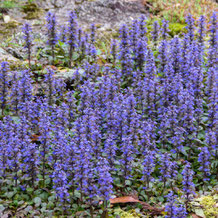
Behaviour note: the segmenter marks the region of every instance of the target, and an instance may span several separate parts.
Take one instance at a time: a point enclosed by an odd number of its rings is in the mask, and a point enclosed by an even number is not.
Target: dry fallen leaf
[[[130,196],[123,196],[125,197],[120,197],[112,199],[110,199],[110,203],[112,204],[119,203],[127,203],[136,202],[136,203],[141,201],[137,200]]]
[[[57,70],[57,67],[53,65],[49,65],[45,66],[45,68],[49,68],[53,70]]]
[[[110,203],[112,204],[121,203],[140,203],[143,207],[143,208],[148,210],[150,211],[152,215],[158,215],[162,214],[162,213],[164,210],[164,208],[157,208],[152,206],[145,202],[143,202],[130,196],[125,196],[121,197],[110,199]]]
[[[31,137],[32,142],[34,142],[38,141],[39,135],[33,134]]]
[[[191,214],[192,216],[192,218],[199,218],[201,217],[193,213]]]

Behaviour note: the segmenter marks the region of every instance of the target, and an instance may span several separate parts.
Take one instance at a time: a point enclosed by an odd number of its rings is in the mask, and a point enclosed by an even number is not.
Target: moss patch
[[[35,12],[40,10],[36,4],[34,3],[27,3],[29,4],[24,4],[26,5],[22,6],[22,10],[24,13]]]
[[[186,28],[186,25],[178,23],[170,23],[169,26],[169,32],[170,30],[169,34],[173,37],[176,35],[181,35],[179,34],[183,33],[187,32],[185,26]]]
[[[140,213],[139,215],[135,210],[131,210],[127,212],[123,210],[120,208],[116,208],[114,211],[114,215],[119,216],[121,218],[138,218],[142,217]]]
[[[203,210],[206,217],[215,218],[217,216],[218,212],[218,208],[216,206],[215,196],[217,199],[217,195],[213,196],[206,196],[201,199],[200,203],[203,207]]]
[[[194,213],[195,214],[201,217],[212,218],[216,218],[218,213],[218,209],[217,205],[218,201],[218,195],[214,193],[215,194],[211,193],[210,195],[204,196],[199,197],[201,198],[196,198],[191,202],[190,203],[190,208]]]

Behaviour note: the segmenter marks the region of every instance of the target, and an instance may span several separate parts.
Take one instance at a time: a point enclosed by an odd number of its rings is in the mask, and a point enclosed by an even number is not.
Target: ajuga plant
[[[198,160],[200,164],[200,168],[199,168],[203,175],[203,181],[207,181],[209,180],[210,172],[210,152],[207,147],[204,147],[200,148],[201,153],[200,151],[199,155]]]
[[[115,66],[117,58],[117,42],[114,38],[111,43],[111,49],[110,53],[112,56],[112,60],[113,66]]]
[[[205,49],[202,47],[204,47],[204,43],[205,31],[205,18],[202,14],[202,17],[201,15],[198,21],[198,39],[199,45],[201,49]]]
[[[208,57],[208,66],[211,67],[217,66],[216,65],[217,49],[217,14],[215,11],[211,17],[210,26],[210,41],[209,39],[210,45]]]
[[[72,56],[75,49],[77,45],[77,38],[78,38],[77,34],[79,33],[77,33],[78,27],[77,22],[76,18],[77,19],[76,13],[73,11],[71,11],[69,15],[68,28],[68,35],[69,39],[68,37],[69,51],[69,67],[73,66],[72,65]]]
[[[152,32],[151,32],[154,44],[155,48],[156,47],[159,36],[159,26],[158,21],[155,21],[153,24],[153,28]]]
[[[100,189],[98,191],[99,196],[103,199],[104,209],[104,214],[107,214],[108,200],[110,199],[112,192],[112,184],[113,180],[109,171],[110,171],[110,168],[108,163],[107,160],[103,159],[100,159],[98,169],[99,174],[98,175],[98,183],[100,187]]]
[[[131,27],[130,31],[130,35],[131,39],[130,41],[132,49],[134,54],[137,52],[137,47],[139,36],[139,24],[138,20],[134,20]],[[133,61],[135,61],[135,57],[133,57]]]
[[[166,214],[165,218],[185,218],[187,217],[187,213],[185,208],[184,205],[180,204],[179,203],[177,199],[177,197],[178,196],[174,195],[173,191],[170,191],[168,195],[164,196],[167,198],[167,203],[165,209],[166,213],[167,211],[167,216]]]
[[[54,97],[56,93],[55,90],[54,72],[49,68],[48,70],[47,68],[47,74],[45,76],[44,82],[47,84],[46,89],[48,90],[45,90],[45,94],[49,103],[49,105],[52,105],[54,101]]]
[[[191,168],[191,164],[188,162],[187,162],[182,172],[183,178],[182,185],[183,183],[183,188],[185,203],[186,209],[188,208],[188,204],[195,193],[194,190],[193,175],[194,173],[192,169]]]
[[[131,53],[130,46],[130,37],[128,31],[128,29],[126,25],[123,25],[120,29],[120,40],[121,38],[120,47],[120,60],[121,64],[122,74],[126,79],[127,77],[131,72],[132,65],[130,57]]]
[[[143,163],[143,173],[142,171],[143,175],[142,180],[145,184],[145,188],[149,189],[149,184],[155,179],[152,176],[152,174],[154,170],[155,164],[155,155],[156,155],[154,151],[147,150],[146,152],[145,150],[145,157]]]
[[[48,108],[48,106],[46,102],[45,103],[44,102],[40,111],[40,116],[41,118],[38,125],[39,125],[39,129],[40,137],[39,135],[40,147],[39,149],[40,153],[40,158],[39,156],[40,162],[40,167],[42,178],[42,185],[45,186],[45,180],[47,172],[46,171],[46,165],[49,164],[48,156],[49,152],[49,148],[51,145],[50,141],[51,137],[51,130],[50,132],[51,126],[50,119],[51,119],[47,112]]]
[[[83,32],[81,28],[79,28],[78,31],[78,47],[81,48],[81,46],[82,36]]]
[[[111,39],[111,54],[107,61],[98,51],[96,47],[97,32],[94,24],[87,32],[77,24],[76,12],[70,12],[68,23],[62,35],[55,30],[59,29],[55,16],[50,12],[47,17],[48,42],[54,60],[58,57],[54,51],[57,41],[57,33],[69,52],[69,63],[72,83],[66,81],[59,69],[47,68],[43,71],[42,78],[35,85],[31,69],[11,71],[8,63],[3,61],[0,68],[0,105],[1,109],[0,128],[0,203],[7,207],[7,202],[14,201],[8,207],[16,209],[23,203],[32,206],[32,198],[35,204],[34,208],[47,217],[64,215],[99,217],[114,216],[113,209],[108,204],[112,197],[133,196],[136,191],[140,200],[146,199],[146,204],[152,204],[153,211],[137,208],[142,217],[155,211],[156,215],[170,217],[189,217],[189,203],[194,195],[213,189],[217,183],[217,96],[216,74],[217,70],[216,60],[217,40],[217,19],[214,13],[208,26],[202,15],[196,22],[190,14],[187,18],[187,30],[183,36],[170,37],[168,27],[168,21],[164,20],[160,23],[155,22],[153,26],[152,37],[148,37],[146,20],[143,16],[136,19],[129,25],[125,24],[121,26],[119,39]],[[25,44],[33,56],[30,27],[24,30]],[[128,205],[134,209],[139,205]],[[154,208],[161,204],[163,208]]]
[[[169,22],[165,20],[162,21],[161,35],[163,40],[166,40],[169,35],[168,36],[169,28],[168,30],[169,23],[168,25]]]
[[[12,77],[10,99],[10,107],[11,111],[14,111],[16,116],[18,113],[19,98],[20,90],[19,84],[20,76],[18,72],[14,72],[14,75]]]
[[[32,83],[31,73],[27,70],[25,70],[21,72],[20,78],[18,84],[20,90],[19,97],[20,98],[19,101],[20,104],[27,102],[25,101],[30,101],[32,97],[32,87],[33,81]]]
[[[163,188],[167,187],[166,186],[167,181],[168,181],[171,176],[170,171],[170,155],[167,153],[163,154],[160,157],[160,170],[161,174],[160,181],[163,182]]]
[[[67,26],[63,25],[61,28],[59,36],[59,38],[61,42],[66,43],[67,41],[67,34],[68,30],[67,32]]]
[[[31,34],[32,30],[31,26],[27,23],[25,23],[22,29],[23,31],[25,43],[24,47],[27,51],[28,60],[29,68],[31,68],[31,54],[32,40],[32,36]]]
[[[95,24],[91,24],[91,29],[90,40],[91,44],[94,44],[96,41],[96,28]]]
[[[9,68],[7,67],[9,67],[8,62],[3,62],[1,63],[0,74],[0,96],[1,110],[2,116],[4,113],[4,111],[6,107],[8,91],[9,85],[9,81],[8,72]]]
[[[47,15],[46,19],[47,23],[47,35],[48,39],[47,43],[51,48],[52,58],[52,62],[54,65],[55,55],[55,46],[57,43],[57,25],[56,18],[55,14],[54,14],[50,12]]]
[[[11,137],[12,131],[11,132],[11,127],[10,122],[11,124],[11,118],[9,117],[5,117],[1,123],[1,139],[0,144],[1,148],[0,153],[0,168],[1,166],[0,174],[2,179],[4,180],[6,179],[8,175],[9,158],[9,141]],[[2,185],[4,182],[5,181],[1,181]]]
[[[139,19],[139,36],[141,40],[146,41],[147,41],[147,35],[146,37],[147,30],[146,21],[146,17],[142,15]]]
[[[186,18],[187,27],[186,27],[188,32],[188,34],[187,32],[189,44],[193,44],[192,43],[194,40],[194,33],[195,25],[194,23],[195,21],[191,14],[189,14]]]

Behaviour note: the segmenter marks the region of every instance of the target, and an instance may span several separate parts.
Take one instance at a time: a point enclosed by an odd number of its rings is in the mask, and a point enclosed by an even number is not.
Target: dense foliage
[[[55,63],[55,49],[61,41],[69,52],[68,61],[69,67],[75,69],[73,78],[66,81],[57,77],[58,73],[51,66],[40,76],[35,73],[31,64],[32,46],[32,30],[28,23],[24,25],[23,32],[29,63],[29,69],[15,72],[11,71],[7,62],[2,62],[0,72],[0,100],[1,110],[0,133],[0,200],[6,202],[11,199],[13,207],[21,206],[25,202],[36,207],[42,207],[41,212],[46,216],[58,214],[73,214],[84,209],[90,217],[102,213],[106,218],[109,200],[112,196],[129,195],[135,191],[140,200],[152,203],[166,202],[165,211],[161,214],[166,217],[187,217],[189,212],[189,202],[198,192],[211,190],[216,185],[217,151],[217,64],[217,26],[216,13],[212,15],[208,35],[203,15],[196,22],[190,14],[186,19],[187,31],[182,38],[175,37],[171,39],[168,34],[168,23],[165,19],[161,24],[155,21],[150,37],[147,32],[145,16],[133,21],[131,26],[123,25],[120,29],[120,40],[112,40],[111,51],[106,64],[99,64],[100,55],[96,46],[96,27],[92,24],[90,33],[83,32],[78,26],[76,13],[70,12],[68,26],[63,26],[59,34],[55,14],[49,13],[47,17],[48,43],[51,51],[52,63]],[[142,214],[146,211],[140,208]]]

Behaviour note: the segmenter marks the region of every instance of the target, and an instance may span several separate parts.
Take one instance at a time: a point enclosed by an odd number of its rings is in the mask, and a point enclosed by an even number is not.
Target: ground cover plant
[[[53,217],[67,216],[78,217],[114,217],[125,212],[120,209],[112,209],[110,204],[121,203],[131,203],[128,209],[133,209],[131,217],[191,217],[191,201],[200,195],[213,191],[217,184],[217,53],[217,20],[215,12],[211,17],[208,30],[204,16],[195,21],[191,14],[186,17],[186,31],[182,38],[169,36],[168,21],[154,22],[152,31],[148,33],[146,26],[146,18],[142,16],[130,26],[125,25],[121,26],[119,39],[112,39],[110,52],[106,55],[96,48],[96,25],[92,25],[89,32],[84,31],[78,26],[76,13],[72,11],[69,15],[68,25],[60,27],[54,14],[49,12],[46,18],[47,39],[44,53],[37,54],[38,63],[33,63],[33,38],[31,26],[27,23],[23,26],[24,47],[28,61],[27,69],[13,71],[7,61],[2,62],[0,70],[0,103],[1,107],[0,136],[0,209],[1,213],[9,211],[28,217],[38,216]],[[59,78],[59,65],[69,67],[73,75],[68,79]],[[47,59],[46,71],[35,71],[42,57]],[[216,217],[216,209],[210,216]],[[130,215],[119,215],[125,217]]]

